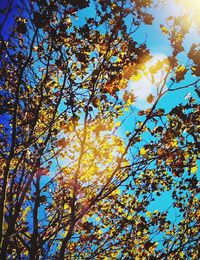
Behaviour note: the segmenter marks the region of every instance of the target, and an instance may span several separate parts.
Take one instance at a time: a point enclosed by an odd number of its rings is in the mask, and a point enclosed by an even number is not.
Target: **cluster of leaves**
[[[198,77],[198,46],[193,45],[188,55],[192,63],[187,69],[178,63],[178,54],[184,50],[182,45],[186,31],[177,18],[171,32],[162,26],[162,31],[168,35],[173,51],[168,59],[151,67],[152,84],[156,84],[152,75],[166,65],[166,75],[157,87],[157,97],[149,96],[147,101],[153,105],[150,109],[138,112],[142,120],[134,113],[137,122],[123,140],[117,133],[123,122],[115,122],[126,111],[135,112],[131,106],[135,99],[134,93],[130,94],[126,89],[127,84],[130,79],[138,78],[143,64],[150,59],[149,51],[144,43],[139,43],[134,40],[134,33],[142,24],[151,25],[154,17],[146,11],[152,6],[152,1],[99,0],[93,2],[94,14],[80,21],[76,17],[82,9],[89,6],[89,1],[79,1],[31,0],[18,6],[19,12],[11,29],[6,36],[0,34],[1,59],[0,68],[2,77],[0,82],[1,118],[0,148],[2,172],[0,176],[0,238],[1,258],[36,259],[40,257],[57,259],[90,258],[95,257],[109,259],[160,257],[167,258],[198,257],[195,251],[198,241],[198,226],[199,210],[196,195],[199,191],[196,178],[198,151],[198,121],[199,109],[194,99],[190,99],[188,103],[179,105],[167,113],[162,109],[156,109],[159,100],[166,93],[165,86],[169,76],[171,83],[169,90],[176,90],[176,83],[183,81],[186,74],[192,69]],[[151,212],[150,207],[166,191],[172,196],[171,203],[179,215],[173,222],[169,217],[171,208],[161,212],[157,210]],[[119,97],[119,91],[124,90],[123,101]],[[6,26],[7,13],[0,30]],[[197,80],[188,85],[198,87]],[[8,10],[16,3],[11,1]]]

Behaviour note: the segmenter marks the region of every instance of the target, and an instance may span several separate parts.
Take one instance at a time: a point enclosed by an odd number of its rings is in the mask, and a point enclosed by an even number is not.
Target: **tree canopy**
[[[164,9],[165,1],[139,0],[93,0],[89,1],[43,0],[9,0],[1,10],[0,39],[0,99],[1,103],[0,118],[0,161],[1,165],[0,184],[0,259],[200,259],[199,239],[200,219],[198,170],[199,148],[199,120],[200,44],[190,41],[189,46],[185,42],[192,29],[199,36],[200,21],[197,16],[192,20],[186,10],[179,16],[173,15],[160,25],[160,33],[168,42],[168,54],[152,63],[153,57],[149,43],[157,8]],[[146,107],[137,107],[138,91],[146,92]],[[148,26],[149,35],[144,41],[137,34],[144,26]],[[177,95],[186,90],[189,94],[180,102],[176,102]],[[154,91],[147,91],[147,78]],[[166,105],[164,100],[173,105]]]

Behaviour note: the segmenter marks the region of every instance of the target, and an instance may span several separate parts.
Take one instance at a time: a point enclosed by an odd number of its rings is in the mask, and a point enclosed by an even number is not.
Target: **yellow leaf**
[[[175,138],[173,141],[172,139],[171,146],[175,148],[178,146],[178,142]]]
[[[142,78],[142,74],[138,73],[137,74],[131,77],[130,79],[133,81],[138,81]]]
[[[100,221],[100,217],[97,217],[96,220],[98,223]]]
[[[43,141],[42,138],[39,138],[38,140],[38,144],[39,142],[40,144],[44,142]]]
[[[65,203],[64,206],[64,210],[68,209],[69,207],[67,203]]]
[[[199,167],[195,166],[191,168],[191,172],[194,174],[197,172],[198,168]]]
[[[98,230],[98,234],[101,235],[103,233],[102,230]]]
[[[190,153],[188,152],[186,152],[185,156],[184,154],[185,160],[188,160],[190,157]]]
[[[162,25],[160,25],[160,29],[161,28],[163,34],[166,35],[169,33],[169,30],[165,27]]]
[[[182,65],[178,66],[178,67],[175,73],[176,78],[177,82],[178,82],[184,79],[185,73],[186,75],[187,69],[183,66],[185,65]]]
[[[144,148],[141,148],[140,153],[142,155],[144,155],[149,151]]]
[[[148,217],[151,217],[151,212],[149,211],[147,211],[146,214]]]
[[[29,251],[27,249],[24,253],[25,256],[28,256],[29,255]]]
[[[123,211],[121,207],[119,207],[118,210],[119,214],[120,213]]]
[[[120,189],[116,189],[115,192],[115,194],[120,195],[121,191],[120,193]]]

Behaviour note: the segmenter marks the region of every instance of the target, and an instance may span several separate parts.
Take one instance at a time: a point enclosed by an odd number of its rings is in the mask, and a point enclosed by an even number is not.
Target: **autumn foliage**
[[[199,118],[200,46],[192,42],[187,52],[184,47],[184,40],[193,25],[186,15],[168,18],[165,25],[160,25],[160,31],[168,40],[171,51],[168,57],[146,67],[152,56],[146,42],[139,41],[135,35],[141,26],[152,26],[154,19],[152,12],[153,4],[151,0],[140,0],[134,1],[118,0],[71,1],[61,0],[28,0],[26,1],[9,1],[1,15],[0,38],[0,100],[1,104],[0,119],[0,165],[0,259],[175,259],[199,259],[200,255],[199,245],[200,211],[198,196],[200,189],[198,185],[199,131]],[[136,94],[126,87],[130,81],[136,82],[147,75],[156,89],[156,94],[150,94],[145,101],[150,105],[148,109],[135,109],[134,104],[137,99]],[[186,89],[191,92],[186,98],[172,107],[162,107],[162,98],[169,96],[175,99],[177,94]],[[162,77],[158,82],[156,75],[162,71]],[[9,14],[16,18],[9,22]]]

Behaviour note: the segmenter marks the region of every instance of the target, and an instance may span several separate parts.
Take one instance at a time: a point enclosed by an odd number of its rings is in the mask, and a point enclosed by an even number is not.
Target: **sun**
[[[179,3],[185,7],[191,9],[195,10],[194,11],[194,12],[199,11],[200,7],[200,1],[198,0],[176,0],[177,2],[178,3]]]
[[[184,10],[188,15],[188,16],[191,20],[192,22],[194,21],[198,23],[200,22],[200,0],[176,0],[177,3],[181,5],[182,5],[182,6]]]

